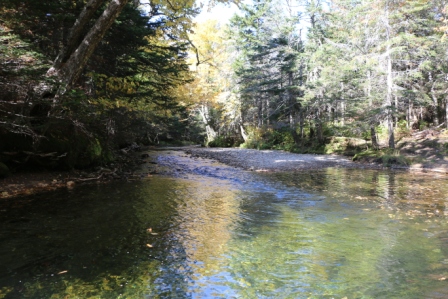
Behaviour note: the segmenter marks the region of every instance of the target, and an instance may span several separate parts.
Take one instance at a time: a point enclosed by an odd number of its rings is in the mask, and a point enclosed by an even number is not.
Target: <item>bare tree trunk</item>
[[[315,134],[315,131],[313,126],[313,122],[310,120],[308,121],[310,129],[308,130],[310,130],[309,137],[309,141],[312,142]]]
[[[319,144],[322,144],[324,140],[323,135],[323,130],[322,123],[320,120],[316,123],[317,139]]]
[[[248,139],[248,135],[246,133],[242,124],[240,124],[240,129],[241,135],[245,143]]]
[[[408,103],[406,111],[406,119],[407,129],[410,129],[411,127],[411,103],[410,99],[408,99]]]
[[[446,97],[445,100],[445,125],[448,130],[448,97]]]
[[[54,62],[52,67],[48,72],[49,76],[51,74],[56,70],[60,69],[62,64],[66,62],[79,45],[86,27],[101,4],[104,3],[104,0],[89,0],[83,9],[75,23],[71,29],[68,38],[67,43],[60,51]]]
[[[290,70],[290,72],[288,72],[288,93],[287,91],[288,97],[288,103],[289,123],[290,131],[294,140],[295,145],[299,144],[300,139],[298,135],[296,130],[297,120],[296,113],[297,115],[296,106],[296,101],[294,95],[294,94],[291,88],[293,85],[293,74]]]
[[[209,120],[210,120],[208,108],[206,105],[201,105],[199,112],[201,116],[205,126],[206,130],[207,138],[207,142],[209,142],[213,141],[216,137],[217,136],[216,132],[211,126]]]
[[[54,64],[54,71],[58,76],[63,86],[59,93],[63,94],[67,88],[68,88],[78,79],[88,60],[108,29],[109,29],[124,7],[127,4],[128,0],[112,0],[93,26],[73,53],[72,52],[65,64],[60,65],[60,68],[56,68]],[[84,13],[88,15],[88,12]],[[76,26],[81,26],[81,24]]]
[[[369,107],[372,107],[373,105],[373,103],[371,95],[371,91],[372,87],[371,86],[371,72],[369,69],[367,72],[367,81],[368,83],[367,88],[367,92]]]
[[[374,125],[373,127],[372,125],[370,129],[371,133],[372,147],[375,149],[379,149],[379,146],[377,137],[375,129]]]
[[[303,106],[300,110],[299,115],[299,134],[302,141],[303,141],[304,137],[304,117]]]
[[[434,126],[438,126],[439,124],[439,118],[438,120],[439,112],[439,107],[437,97],[434,88],[436,82],[432,80],[432,74],[433,73],[429,72],[429,77],[431,81],[433,81],[432,85],[431,86],[431,98],[432,98],[435,111],[436,114],[433,120],[433,124]]]
[[[315,120],[316,134],[317,140],[319,144],[323,143],[323,130],[321,116],[320,109],[318,109],[316,115],[317,116]]]
[[[270,119],[269,102],[269,97],[267,97],[265,101],[264,110],[265,113],[264,113],[266,120],[266,125],[270,126]]]
[[[389,11],[389,3],[387,0],[386,9],[386,24],[387,43],[386,50],[387,72],[387,94],[385,103],[386,113],[386,120],[388,131],[388,140],[389,148],[395,148],[394,133],[393,120],[392,107],[393,85],[392,62],[390,44],[389,45],[390,37]]]
[[[394,108],[397,112],[398,108],[398,97],[396,93],[394,95]],[[393,117],[394,123],[394,127],[397,128],[398,128],[398,113],[396,113],[394,119]]]
[[[295,110],[295,101],[293,92],[291,88],[291,87],[293,84],[293,74],[292,72],[288,72],[288,104],[289,122],[290,128],[295,130],[296,123]]]
[[[257,114],[258,120],[257,127],[260,128],[261,128],[263,124],[263,102],[261,98],[259,97],[257,100]]]
[[[345,99],[342,97],[341,96],[340,103],[340,115],[339,124],[337,125],[344,126],[345,124]],[[344,84],[345,83],[341,82],[341,90],[340,88],[341,94],[343,94],[344,88]]]

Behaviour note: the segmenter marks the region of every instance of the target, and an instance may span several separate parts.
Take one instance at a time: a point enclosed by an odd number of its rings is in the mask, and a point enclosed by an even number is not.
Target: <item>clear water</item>
[[[0,202],[0,298],[351,298],[448,298],[448,178],[405,173],[368,170],[330,169],[297,173],[259,173],[242,171],[204,160],[190,158],[180,152],[166,152],[157,157],[159,174],[144,180],[89,186]]]

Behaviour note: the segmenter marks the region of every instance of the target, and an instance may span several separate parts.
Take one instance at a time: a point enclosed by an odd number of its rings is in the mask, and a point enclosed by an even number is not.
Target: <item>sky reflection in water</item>
[[[88,186],[2,203],[0,218],[2,229],[0,236],[0,294],[6,298],[89,298],[385,298],[444,298],[448,296],[446,281],[448,277],[448,225],[445,212],[448,190],[446,179],[398,173],[364,170],[331,169],[302,173],[257,173],[241,171],[203,160],[193,160],[180,153],[169,152],[158,159],[161,166],[167,161],[178,165],[176,172],[154,177],[148,180],[99,186]]]

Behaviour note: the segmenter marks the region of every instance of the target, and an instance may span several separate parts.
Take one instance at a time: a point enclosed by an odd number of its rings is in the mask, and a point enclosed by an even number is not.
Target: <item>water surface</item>
[[[387,171],[338,169],[290,173],[257,173],[238,170],[205,160],[190,158],[180,152],[166,152],[157,157],[158,174],[143,180],[88,186],[5,201],[0,204],[0,298],[444,298],[448,297],[448,221],[446,208],[448,189],[446,178]]]

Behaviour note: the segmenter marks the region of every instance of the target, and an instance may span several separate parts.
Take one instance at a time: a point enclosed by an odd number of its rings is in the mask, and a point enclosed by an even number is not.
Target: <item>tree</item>
[[[98,7],[104,2],[100,0],[90,0],[86,5],[73,27],[66,47],[62,48],[52,67],[47,73],[49,75],[55,75],[62,84],[60,91],[62,94],[74,83],[81,73],[95,49],[126,4],[129,0],[112,0],[102,14],[97,20],[94,25],[85,36],[79,44],[81,33]]]
[[[106,149],[125,146],[155,129],[154,137],[157,133],[180,132],[189,125],[178,121],[184,118],[185,109],[178,104],[174,88],[189,81],[189,71],[186,62],[187,40],[181,35],[192,24],[191,20],[196,11],[192,6],[194,2],[170,1],[173,8],[166,2],[154,3],[148,12],[144,13],[135,6],[120,1],[106,2],[88,1],[88,7],[84,7],[84,1],[65,1],[53,0],[37,5],[35,1],[25,0],[23,4],[7,0],[0,10],[2,27],[18,34],[13,41],[20,40],[20,47],[27,48],[19,55],[8,57],[19,63],[26,56],[27,64],[21,63],[20,74],[15,67],[1,69],[1,75],[10,81],[6,84],[0,82],[1,86],[12,92],[6,99],[0,91],[0,134],[2,139],[0,150],[15,153],[14,161],[21,163],[36,162],[37,154],[31,156],[23,153],[57,153],[43,161],[38,161],[38,165],[46,165],[50,167],[84,167],[97,162],[102,158],[88,159],[82,156],[90,154],[89,149],[101,147],[105,157],[110,157]],[[61,82],[55,82],[44,74],[51,66],[56,79]],[[13,49],[13,44],[0,47],[1,52]],[[54,89],[61,85],[56,99]],[[45,62],[55,59],[52,66]],[[184,138],[179,134],[172,134],[177,138]],[[51,160],[55,155],[62,158]],[[7,162],[14,167],[16,162]],[[81,62],[72,68],[76,61]],[[85,44],[94,40],[90,45]]]

